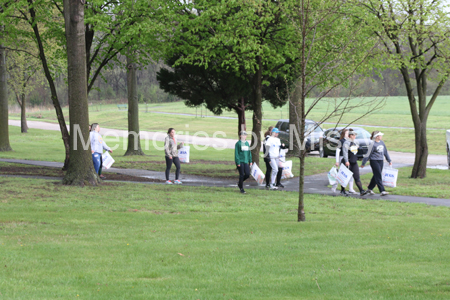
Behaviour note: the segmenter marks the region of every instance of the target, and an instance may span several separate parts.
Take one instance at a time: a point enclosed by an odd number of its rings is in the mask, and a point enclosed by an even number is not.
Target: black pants
[[[378,186],[380,193],[384,191],[385,191],[385,189],[382,182],[382,171],[384,163],[383,160],[370,160],[370,165],[372,169],[373,173],[373,176],[367,189],[374,190],[372,189],[376,187],[374,186]]]
[[[266,173],[265,175],[266,185],[270,185],[272,168],[270,164],[270,160],[268,160],[264,159],[266,166]],[[283,169],[279,167],[277,175],[277,180],[276,185],[279,185],[281,182],[282,173]]]
[[[241,163],[239,167],[237,167],[239,171],[239,181],[238,185],[241,190],[243,187],[243,182],[249,178],[250,176],[250,169],[249,164],[245,163]]]
[[[166,180],[169,180],[169,176],[172,164],[172,162],[175,164],[176,168],[176,175],[175,180],[177,180],[179,179],[180,171],[180,162],[178,157],[172,157],[172,159],[166,156],[165,158],[166,160],[166,169],[165,173],[166,177]]]
[[[357,186],[360,192],[363,191],[361,180],[360,181],[359,167],[357,162],[353,163],[350,163],[350,166],[349,164],[348,168],[353,174],[353,176],[355,183]],[[341,186],[341,190],[345,190],[345,188]],[[345,166],[345,162],[343,159],[342,162]]]

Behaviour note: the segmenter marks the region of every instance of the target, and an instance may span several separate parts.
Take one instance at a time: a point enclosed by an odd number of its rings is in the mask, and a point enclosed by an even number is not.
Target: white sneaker
[[[381,196],[384,196],[389,195],[389,192],[385,191],[384,190],[381,194]]]
[[[168,180],[167,179],[166,184],[171,184],[169,185],[173,184],[172,181]]]
[[[374,190],[367,190],[367,194],[374,195],[376,194],[372,191]]]
[[[279,188],[275,186],[274,187],[271,183],[270,188],[270,190],[276,190]]]
[[[174,183],[175,184],[181,184],[183,183],[179,180],[175,180]]]

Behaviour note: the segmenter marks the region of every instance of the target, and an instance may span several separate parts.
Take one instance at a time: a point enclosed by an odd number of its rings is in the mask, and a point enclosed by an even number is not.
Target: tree
[[[190,107],[197,107],[203,105],[216,115],[222,114],[224,110],[229,111],[235,111],[238,116],[238,120],[237,137],[241,130],[246,130],[245,110],[253,110],[251,83],[244,78],[238,77],[234,72],[230,72],[224,68],[222,70],[215,68],[206,68],[202,66],[181,63],[170,69],[162,68],[157,74],[157,79],[160,84],[160,88],[166,92],[177,96],[185,100],[185,104]],[[278,77],[274,78],[270,77],[268,85],[263,85],[263,98],[271,103],[273,107],[278,107],[286,104],[285,97],[287,88],[283,78]],[[174,56],[166,61],[166,65],[174,65],[179,56]]]
[[[145,155],[141,148],[140,140],[139,119],[139,105],[137,89],[136,66],[132,56],[128,54],[127,59],[127,79],[128,101],[128,143],[127,150],[124,156],[133,155]]]
[[[288,15],[292,25],[295,29],[297,45],[295,71],[298,75],[295,86],[294,98],[289,99],[291,106],[290,116],[293,115],[294,121],[291,127],[291,133],[298,132],[297,142],[303,142],[305,137],[305,119],[318,103],[322,101],[327,101],[326,96],[341,86],[346,86],[348,90],[348,97],[328,101],[329,109],[318,123],[320,124],[332,116],[340,116],[356,107],[366,107],[366,114],[374,111],[380,107],[379,103],[370,99],[352,101],[354,86],[351,80],[352,76],[359,72],[363,74],[370,69],[372,51],[376,43],[370,36],[366,27],[354,14],[359,16],[360,12],[346,2],[335,0],[293,0],[283,2],[283,11]],[[298,221],[305,221],[304,200],[304,170],[306,151],[304,145],[298,144],[300,163]],[[312,97],[314,89],[322,90],[316,97]]]
[[[76,0],[64,0],[64,9],[66,40],[68,71],[69,105],[70,130],[71,134],[70,145],[70,158],[69,167],[62,182],[67,185],[78,185],[83,186],[87,184],[92,185],[98,184],[98,177],[94,170],[89,139],[89,122],[87,92],[87,81],[86,64],[80,62],[86,61],[86,55],[84,15],[84,2]]]
[[[386,67],[395,69],[399,71],[404,81],[415,132],[415,160],[411,175],[412,178],[424,178],[426,174],[426,169],[428,154],[427,131],[427,122],[429,114],[436,100],[449,76],[450,48],[450,42],[448,37],[450,33],[450,18],[448,14],[448,6],[444,0],[417,0],[413,1],[405,0],[369,0],[360,3],[372,17],[364,20],[373,26],[373,31],[383,45],[382,60],[386,63]],[[428,89],[428,79],[438,82],[436,88],[430,93]]]
[[[12,150],[10,145],[9,138],[8,110],[8,99],[7,82],[6,57],[6,53],[5,49],[3,45],[4,39],[4,26],[0,24],[0,151],[10,151]]]
[[[26,117],[27,96],[31,92],[38,86],[42,85],[42,81],[40,76],[34,76],[41,68],[40,60],[37,57],[37,55],[31,55],[30,50],[27,53],[18,51],[9,51],[8,58],[9,58],[8,65],[8,73],[10,78],[8,83],[15,95],[16,100],[21,109],[21,132],[26,133],[28,129]]]
[[[293,32],[287,23],[277,1],[267,1],[263,0],[251,1],[200,1],[184,3],[174,0],[168,2],[164,17],[168,28],[175,27],[168,37],[166,53],[169,55],[182,54],[174,66],[180,63],[192,64],[219,70],[227,69],[250,83],[251,91],[251,103],[253,110],[252,125],[252,156],[255,162],[259,163],[261,140],[263,88],[264,84],[268,83],[270,77],[285,76],[289,77],[287,66],[293,62],[291,58],[294,50],[292,36]]]

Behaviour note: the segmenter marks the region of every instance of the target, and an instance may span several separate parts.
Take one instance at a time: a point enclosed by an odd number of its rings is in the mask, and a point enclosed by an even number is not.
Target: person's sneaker
[[[340,195],[346,197],[350,196],[349,195],[349,193],[347,191],[343,190],[341,190]]]
[[[181,184],[183,183],[179,180],[175,180],[174,183],[175,184]]]
[[[270,186],[270,190],[277,190],[278,188],[278,187],[271,185]]]
[[[270,185],[266,185],[265,188],[268,189],[270,188]]]
[[[172,181],[168,180],[167,179],[166,184],[173,184]]]
[[[282,188],[286,187],[280,183],[275,186],[277,187]]]
[[[105,180],[107,178],[103,175],[98,176],[103,180]]]
[[[367,191],[366,189],[366,194],[372,195],[376,195],[375,194],[373,191],[373,190],[368,189]]]
[[[349,190],[348,193],[351,194],[357,194],[359,193],[353,190]]]
[[[368,192],[364,190],[363,190],[360,192],[360,196],[363,196],[367,194]]]
[[[384,196],[389,195],[389,192],[385,191],[383,191],[382,193],[381,191],[381,196]]]
[[[242,194],[246,194],[246,191],[244,189],[240,189],[240,191]]]

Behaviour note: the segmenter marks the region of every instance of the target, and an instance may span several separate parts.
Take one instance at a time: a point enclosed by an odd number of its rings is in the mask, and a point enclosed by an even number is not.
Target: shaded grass
[[[422,179],[412,179],[411,177],[412,167],[399,168],[397,184],[397,188],[386,188],[391,194],[398,195],[426,197],[450,199],[450,170],[428,169],[426,178]],[[361,178],[364,188],[369,183],[373,173],[362,175]],[[378,193],[378,187],[373,190]]]
[[[450,292],[448,267],[450,239],[449,208],[411,204],[311,195],[305,195],[307,223],[296,223],[297,193],[249,190],[243,198],[235,189],[166,186],[162,185],[109,184],[94,188],[75,188],[48,181],[0,178],[3,192],[0,196],[0,290],[2,299],[286,299],[448,299]]]

